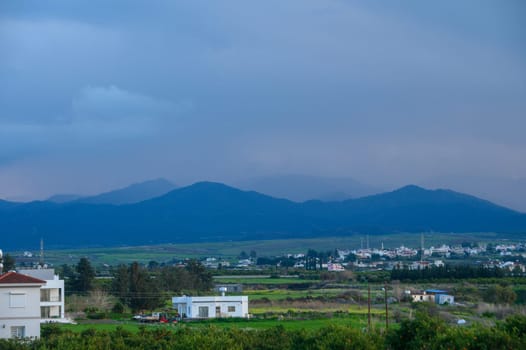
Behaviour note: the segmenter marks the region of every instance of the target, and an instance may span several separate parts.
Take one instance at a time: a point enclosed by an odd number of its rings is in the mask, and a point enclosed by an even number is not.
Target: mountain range
[[[362,197],[374,194],[381,193],[382,189],[378,188],[362,183],[351,178],[331,178],[306,175],[286,174],[284,175],[276,175],[247,179],[236,184],[240,189],[252,190],[279,198],[284,198],[299,202],[316,199],[327,201],[338,201]]]
[[[299,203],[272,197],[253,191],[244,191],[220,183],[200,182],[189,186],[175,189],[161,196],[131,204],[101,204],[76,201],[61,203],[42,201],[19,203],[0,201],[0,237],[12,237],[2,240],[2,249],[23,249],[29,245],[34,247],[43,236],[48,247],[71,247],[151,244],[169,242],[193,242],[310,237],[341,236],[357,233],[428,232],[499,232],[523,235],[526,231],[526,215],[471,196],[448,190],[428,190],[415,186],[407,186],[394,191],[349,200],[325,202],[314,200]]]
[[[150,180],[139,183],[132,184],[126,187],[92,196],[84,196],[72,194],[60,194],[49,197],[46,201],[57,203],[64,203],[71,202],[97,204],[111,204],[116,205],[137,203],[149,199],[157,197],[177,188],[177,186],[171,182],[162,178],[157,178],[159,179]]]

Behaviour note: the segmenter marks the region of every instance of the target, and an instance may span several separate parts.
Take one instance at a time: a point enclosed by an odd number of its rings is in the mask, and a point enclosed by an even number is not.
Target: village
[[[451,266],[470,266],[478,271],[499,271],[501,277],[524,276],[525,244],[521,243],[448,246],[410,248],[403,245],[396,248],[370,248],[367,241],[366,246],[359,249],[335,249],[331,252],[317,252],[311,249],[304,253],[285,254],[274,257],[257,257],[256,252],[241,252],[237,260],[206,257],[192,263],[203,267],[202,274],[213,278],[208,287],[194,294],[173,294],[170,298],[170,309],[137,309],[130,319],[143,323],[173,323],[196,320],[234,318],[245,319],[261,317],[261,309],[268,308],[263,314],[289,306],[300,309],[312,310],[313,304],[309,300],[324,300],[322,308],[344,310],[350,306],[364,304],[386,305],[404,302],[415,303],[429,303],[443,306],[466,305],[466,297],[460,295],[457,302],[455,292],[460,290],[454,284],[443,283],[444,279],[438,279],[439,283],[431,283],[432,279],[423,284],[421,280],[405,275],[405,283],[395,280],[396,273],[402,271],[439,271]],[[45,255],[23,252],[15,270],[8,270],[0,276],[0,338],[38,338],[40,334],[40,324],[57,323],[73,324],[78,321],[67,314],[75,309],[67,303],[76,292],[68,291],[68,276],[60,276],[52,266],[48,266],[40,257]],[[96,277],[94,268],[94,277],[101,289],[109,280],[103,275]],[[186,259],[174,263],[175,271],[188,268]],[[391,274],[390,282],[374,282],[374,276],[387,276]],[[271,302],[266,301],[271,294],[282,293],[284,298]],[[375,290],[379,284],[383,292],[374,292],[371,302],[371,284]],[[167,291],[160,290],[158,294],[168,296]],[[145,272],[152,274],[155,270],[148,270],[144,267]],[[13,258],[4,254],[5,261]],[[462,317],[455,322],[466,322]],[[91,308],[97,310],[97,306],[92,304]],[[104,271],[108,266],[98,270]]]

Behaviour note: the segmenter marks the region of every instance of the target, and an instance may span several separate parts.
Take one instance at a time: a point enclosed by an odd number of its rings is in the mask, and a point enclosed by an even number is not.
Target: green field
[[[62,329],[80,332],[90,329],[103,330],[114,330],[120,327],[128,331],[134,332],[138,332],[141,327],[152,328],[177,329],[182,327],[195,328],[200,328],[212,326],[222,328],[261,329],[271,328],[280,325],[287,329],[305,329],[309,330],[322,328],[331,325],[349,325],[353,327],[362,328],[367,327],[367,314],[353,315],[341,317],[310,319],[289,319],[285,318],[279,319],[229,319],[183,322],[176,324],[142,324],[132,321],[99,323],[63,324],[56,326]],[[372,323],[375,328],[381,328],[385,327],[385,320],[375,316],[372,319]]]
[[[232,277],[224,278],[221,276],[215,276],[214,278],[215,282],[222,283],[234,284],[255,285],[284,285],[299,284],[303,284],[311,282],[317,282],[314,280],[310,280],[291,277],[271,278],[263,276],[256,278],[248,278],[243,276],[237,277]]]
[[[46,261],[56,265],[77,263],[80,257],[88,257],[94,265],[110,264],[108,265],[128,264],[134,261],[145,263],[153,260],[160,262],[168,261],[172,259],[213,257],[225,259],[235,259],[242,251],[249,252],[253,250],[257,252],[258,256],[278,256],[289,253],[305,253],[310,247],[316,250],[353,249],[358,249],[365,235],[350,235],[352,236],[300,239],[244,241],[230,242],[192,243],[125,247],[99,247],[80,249],[72,249],[50,250],[46,251]],[[501,241],[505,239],[504,235],[489,233],[480,234],[476,233],[468,234],[442,233],[425,233],[425,245],[452,244],[459,244],[464,241]],[[383,242],[385,248],[391,248],[403,245],[410,247],[420,247],[420,234],[402,234],[398,233],[387,235],[369,235],[370,247],[380,247]],[[14,252],[15,255],[22,252]]]

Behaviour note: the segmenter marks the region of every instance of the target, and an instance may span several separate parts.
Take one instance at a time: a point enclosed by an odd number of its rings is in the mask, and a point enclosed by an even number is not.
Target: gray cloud
[[[39,194],[77,188],[82,193],[150,177],[167,176],[183,182],[204,179],[228,180],[251,176],[288,172],[333,176],[349,176],[379,184],[401,184],[443,175],[449,179],[481,173],[495,177],[526,178],[521,159],[526,159],[525,121],[526,97],[525,5],[520,1],[499,2],[487,1],[442,1],[438,3],[354,1],[190,1],[95,1],[85,2],[55,1],[21,1],[0,3],[0,147],[0,197],[18,193]],[[90,174],[97,174],[97,184],[77,187],[64,173],[90,182]],[[31,169],[42,174],[36,186],[12,179],[30,177]]]

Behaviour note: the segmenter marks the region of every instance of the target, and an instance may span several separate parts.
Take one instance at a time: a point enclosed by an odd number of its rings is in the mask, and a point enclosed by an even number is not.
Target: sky
[[[412,183],[495,194],[506,184],[510,197],[526,188],[526,3],[521,0],[412,1],[278,0],[167,1],[157,0],[23,1],[0,1],[0,198],[36,199],[59,193],[91,194],[151,178],[165,177],[180,185],[205,180],[233,183],[248,178],[281,174],[299,174],[326,177],[348,177],[370,185],[392,188]],[[525,207],[524,199],[515,199],[515,207]]]

